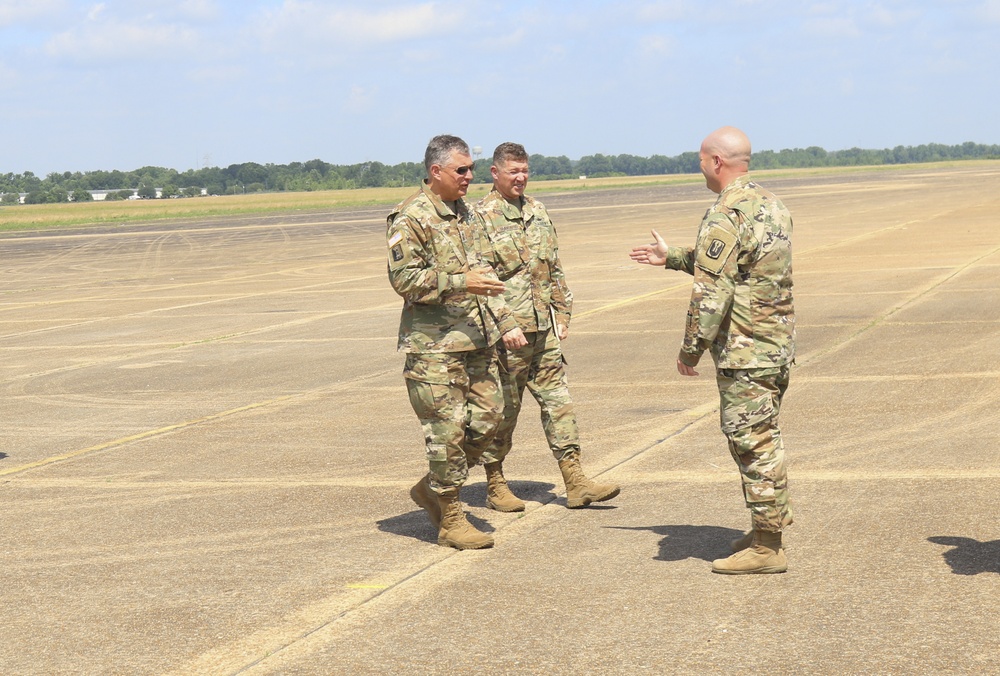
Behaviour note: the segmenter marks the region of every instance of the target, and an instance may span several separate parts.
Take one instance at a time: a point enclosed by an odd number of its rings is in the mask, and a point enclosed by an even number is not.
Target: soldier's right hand
[[[466,290],[470,293],[478,295],[495,296],[503,292],[505,288],[505,284],[495,277],[489,268],[473,268],[465,272],[466,278]]]
[[[659,266],[665,265],[668,251],[668,246],[664,240],[655,229],[650,231],[655,241],[650,244],[638,246],[633,248],[630,253],[630,258],[638,263]]]

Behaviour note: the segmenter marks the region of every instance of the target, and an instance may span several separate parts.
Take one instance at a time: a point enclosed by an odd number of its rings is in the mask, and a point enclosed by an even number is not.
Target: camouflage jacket
[[[454,211],[427,187],[426,181],[422,189],[395,207],[387,218],[388,276],[393,289],[404,299],[399,328],[398,349],[404,352],[457,352],[485,348],[497,342],[502,334],[516,327],[516,323],[502,296],[490,298],[467,293],[465,271],[472,267],[488,267],[489,247],[477,218],[462,199],[456,200]]]
[[[495,189],[476,204],[476,212],[480,215],[492,248],[492,263],[500,278],[506,284],[504,295],[519,327],[527,333],[548,330],[552,325],[550,308],[558,323],[569,326],[572,308],[572,294],[566,284],[558,253],[558,243],[555,229],[543,205],[529,196],[523,196],[521,209],[510,203]]]
[[[695,248],[669,247],[666,268],[686,271],[695,277],[680,360],[691,366],[696,365],[702,353],[709,348],[718,368],[747,369],[787,365],[794,359],[795,322],[792,294],[791,216],[779,198],[742,175],[725,188],[702,219]]]

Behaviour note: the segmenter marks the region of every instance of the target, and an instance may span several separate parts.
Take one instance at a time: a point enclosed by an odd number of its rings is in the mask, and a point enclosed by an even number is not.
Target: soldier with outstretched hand
[[[792,296],[791,215],[779,199],[749,177],[751,146],[746,134],[732,127],[723,127],[707,137],[700,146],[700,166],[708,188],[720,195],[702,220],[695,247],[670,247],[654,229],[652,243],[633,248],[629,256],[638,263],[685,271],[694,278],[683,343],[675,365],[682,376],[698,376],[696,368],[704,351],[709,350],[715,363],[720,400],[721,427],[742,476],[743,493],[751,515],[751,531],[732,543],[733,555],[713,562],[713,572],[729,574],[778,573],[788,569],[782,542],[782,530],[792,523],[782,439],[777,420],[794,358],[795,320]]]

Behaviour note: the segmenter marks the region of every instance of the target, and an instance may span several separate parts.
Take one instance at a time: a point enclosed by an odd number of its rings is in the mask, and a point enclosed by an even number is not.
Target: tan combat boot
[[[735,539],[730,542],[731,550],[735,553],[746,549],[752,545],[753,541],[753,531],[752,529],[739,538]],[[782,542],[782,549],[787,549],[786,545]]]
[[[514,495],[510,490],[503,474],[501,461],[484,464],[487,478],[487,507],[502,512],[520,512],[525,510],[525,503]]]
[[[727,558],[713,561],[712,572],[726,574],[757,574],[782,573],[787,570],[787,560],[781,544],[781,532],[774,532],[754,530],[751,545]]]
[[[449,546],[460,550],[488,548],[494,546],[494,540],[491,536],[476,529],[468,522],[457,494],[446,496],[438,496],[441,512],[441,520],[438,539],[439,546]]]
[[[584,507],[593,502],[599,502],[609,500],[617,496],[620,492],[620,487],[613,484],[599,484],[586,478],[577,456],[569,456],[559,461],[559,467],[563,477],[566,488],[567,507],[571,509]]]
[[[752,545],[753,539],[753,531],[752,529],[739,538],[735,539],[730,542],[731,550],[735,553],[746,549]]]
[[[435,528],[439,528],[441,520],[441,508],[439,504],[438,498],[429,485],[429,474],[421,478],[410,490],[411,499],[420,507],[426,511],[431,521]]]

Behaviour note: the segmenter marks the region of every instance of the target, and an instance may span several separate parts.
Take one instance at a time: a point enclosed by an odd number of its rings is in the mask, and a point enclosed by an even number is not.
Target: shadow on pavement
[[[624,530],[649,531],[665,537],[659,541],[659,551],[653,560],[668,561],[678,561],[693,558],[709,561],[732,554],[729,547],[730,541],[743,535],[743,532],[735,529],[715,526],[665,525],[661,526],[635,527],[611,526],[609,528]]]
[[[396,535],[404,536],[426,542],[436,543],[438,533],[429,520],[425,511],[420,508],[410,512],[377,521],[377,526],[380,531]]]
[[[377,526],[380,531],[407,537],[426,542],[437,544],[438,532],[431,523],[426,513],[421,508],[407,513],[378,521]],[[491,533],[496,530],[490,523],[466,511],[467,519],[472,526],[485,533]]]
[[[981,573],[1000,573],[1000,540],[981,542],[971,538],[956,536],[936,536],[927,538],[929,542],[936,544],[950,546],[954,548],[944,552],[943,557],[946,563],[951,567],[954,574],[963,575],[975,575]]]

